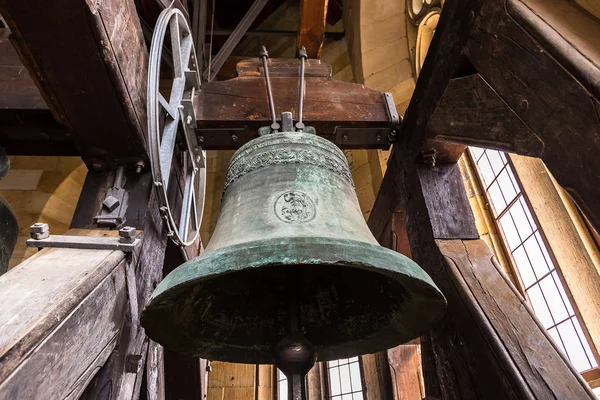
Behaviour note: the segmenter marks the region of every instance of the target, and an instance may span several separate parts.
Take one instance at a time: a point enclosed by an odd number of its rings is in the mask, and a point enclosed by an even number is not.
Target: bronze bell
[[[314,347],[320,361],[344,358],[388,349],[417,337],[426,332],[442,314],[446,306],[445,298],[425,271],[407,257],[379,245],[367,227],[360,209],[348,164],[343,152],[334,144],[313,134],[298,132],[286,132],[264,135],[244,145],[233,156],[226,178],[219,221],[203,255],[181,265],[160,283],[142,315],[142,323],[149,337],[172,350],[213,360],[250,363],[274,363],[273,350],[289,331],[290,311],[302,321],[299,330]]]

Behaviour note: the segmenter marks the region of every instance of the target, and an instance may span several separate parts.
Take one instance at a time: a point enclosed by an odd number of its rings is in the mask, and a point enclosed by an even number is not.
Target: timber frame
[[[312,88],[306,100],[305,123],[316,127],[318,133],[346,148],[387,148],[398,135],[368,224],[380,243],[413,257],[430,275],[448,299],[448,313],[422,340],[426,397],[444,399],[576,399],[595,398],[586,383],[557,348],[520,295],[502,273],[486,244],[479,237],[456,162],[468,144],[542,158],[559,183],[567,190],[596,229],[600,226],[600,47],[585,37],[600,38],[600,24],[566,0],[477,0],[447,1],[400,131],[389,114],[382,92],[334,81],[326,65],[308,60],[306,84]],[[11,29],[10,39],[32,79],[20,81],[31,92],[35,83],[42,96],[25,105],[18,96],[2,106],[0,135],[10,154],[80,155],[90,168],[71,227],[80,235],[111,235],[93,224],[108,188],[114,183],[116,166],[126,166],[124,189],[130,194],[125,221],[136,228],[142,241],[140,252],[129,258],[119,251],[45,249],[0,280],[0,287],[19,287],[20,303],[0,289],[0,301],[14,306],[0,320],[11,320],[20,308],[34,310],[0,333],[0,397],[111,399],[164,398],[168,383],[178,388],[176,396],[202,396],[205,361],[170,353],[147,338],[139,323],[139,313],[162,277],[182,261],[181,255],[168,242],[165,223],[159,212],[148,169],[137,168],[146,160],[146,45],[133,0],[34,0],[27,2],[0,0],[0,12]],[[252,139],[269,120],[261,68],[252,58],[237,64],[237,79],[205,83],[196,96],[197,138],[208,149],[233,149]],[[311,57],[320,57],[328,2],[303,0],[298,46],[304,45]],[[288,60],[273,61],[273,87],[281,110],[294,110],[296,87],[286,88],[284,82],[296,82],[296,65]],[[36,270],[51,274],[53,266],[70,257],[70,263],[85,263],[89,274],[66,272],[58,292],[34,279]],[[49,302],[42,308],[30,307],[28,294],[34,291]],[[181,204],[181,185],[171,185],[170,204]],[[318,103],[331,103],[334,92],[340,107],[323,112]],[[173,182],[182,182],[181,166],[176,162],[170,174]],[[61,359],[44,356],[54,345],[61,347]],[[195,257],[202,247],[199,242],[187,250],[187,257]],[[0,46],[7,46],[7,31],[1,31]],[[231,112],[231,103],[242,104]],[[153,6],[169,6],[162,0]],[[1,72],[15,73],[14,67]]]
[[[479,239],[456,162],[468,144],[542,158],[559,183],[566,189],[596,229],[600,227],[599,177],[600,131],[598,83],[600,79],[599,49],[582,40],[581,29],[594,37],[600,37],[600,24],[567,1],[545,2],[512,0],[458,0],[445,5],[400,133],[399,143],[395,146],[369,221],[370,228],[383,244],[396,245],[392,238],[405,237],[399,243],[409,243],[413,258],[429,273],[448,298],[448,313],[429,335],[422,338],[424,375],[427,395],[437,398],[595,398],[587,384],[555,347],[520,295],[502,273],[486,244]],[[400,213],[404,216],[405,226],[394,230],[393,215]]]

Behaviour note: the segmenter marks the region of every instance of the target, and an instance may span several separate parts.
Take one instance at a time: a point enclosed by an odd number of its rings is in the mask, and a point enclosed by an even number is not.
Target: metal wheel
[[[200,84],[193,41],[189,26],[184,16],[178,9],[169,8],[162,11],[158,19],[153,35],[149,57],[147,109],[148,113],[148,145],[154,184],[158,195],[161,211],[168,225],[169,235],[175,243],[183,247],[191,245],[198,237],[204,204],[206,180],[205,153],[197,144],[194,129],[196,122],[193,107],[194,95]],[[167,197],[174,154],[181,155],[182,174],[185,180],[181,214],[176,218]],[[159,91],[161,60],[172,65],[173,75],[172,85],[168,101]],[[164,42],[168,30],[170,34],[171,54],[164,50]]]

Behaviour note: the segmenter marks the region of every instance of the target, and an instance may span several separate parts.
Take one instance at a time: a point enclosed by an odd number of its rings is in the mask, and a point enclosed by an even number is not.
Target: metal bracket
[[[119,250],[128,253],[135,251],[141,243],[141,239],[135,237],[135,228],[129,227],[122,228],[119,232],[120,238],[110,237],[76,236],[66,235],[50,235],[48,224],[42,223],[36,223],[30,227],[31,238],[26,241],[26,246],[40,249],[43,248],[68,248],[98,250]]]
[[[392,94],[388,92],[384,92],[383,96],[386,107],[387,112],[392,126],[395,128],[399,127],[400,123],[400,118],[398,114]]]
[[[391,93],[385,92],[383,96],[386,107],[387,112],[389,117],[392,129],[388,135],[388,142],[392,143],[396,141],[398,132],[403,119],[398,113]]]
[[[94,220],[97,225],[103,227],[120,227],[125,221],[125,214],[127,207],[128,193],[123,189],[124,179],[124,174],[125,170],[124,166],[119,166],[117,169],[114,182],[113,187],[109,188],[103,201],[100,215],[94,217]]]
[[[389,149],[390,145],[389,136],[391,133],[389,128],[356,127],[336,127],[335,132],[335,137],[334,142],[339,146],[343,148],[357,148],[367,146],[374,148]]]

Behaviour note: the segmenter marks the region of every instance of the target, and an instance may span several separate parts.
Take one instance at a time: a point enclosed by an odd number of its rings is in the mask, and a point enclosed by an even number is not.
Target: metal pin
[[[304,127],[303,121],[303,110],[304,88],[305,62],[308,57],[306,50],[303,45],[299,53],[299,57],[301,61],[300,66],[300,71],[299,75],[300,75],[298,91],[298,121],[296,124],[296,129],[299,131],[303,131]]]
[[[262,61],[264,72],[265,80],[267,91],[269,103],[271,117],[272,121],[271,128],[273,132],[278,132],[281,126],[277,123],[276,118],[273,96],[270,81],[268,66],[267,62],[268,54],[267,50],[265,46],[263,46],[260,55]]]

